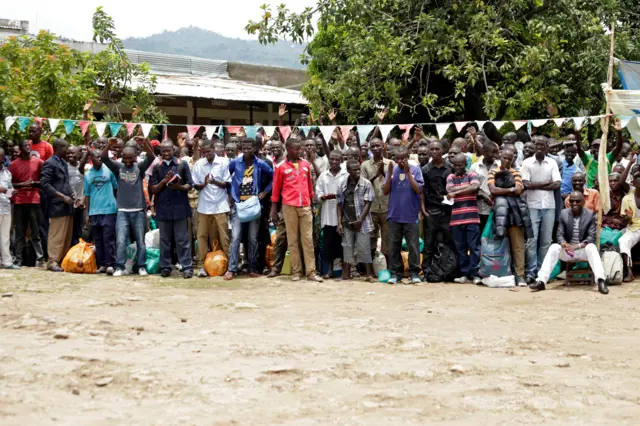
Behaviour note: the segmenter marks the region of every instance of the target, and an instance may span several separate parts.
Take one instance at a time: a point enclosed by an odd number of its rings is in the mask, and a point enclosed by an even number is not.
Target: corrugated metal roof
[[[125,52],[133,64],[139,64],[145,62],[149,64],[151,71],[155,74],[174,74],[197,75],[205,75],[223,78],[228,78],[228,62],[226,61],[208,59],[186,56],[125,49]]]
[[[300,91],[270,86],[253,84],[231,79],[206,76],[197,77],[176,75],[172,76],[157,75],[157,82],[155,94],[224,100],[251,102],[267,102],[291,104],[307,104],[307,100],[302,95]],[[132,85],[136,86],[135,80]]]

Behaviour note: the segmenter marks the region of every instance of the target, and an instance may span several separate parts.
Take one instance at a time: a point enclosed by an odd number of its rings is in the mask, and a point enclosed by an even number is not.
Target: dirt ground
[[[1,425],[98,424],[222,425],[501,424],[638,424],[640,408],[639,283],[612,288],[609,296],[601,296],[594,288],[581,286],[563,288],[558,280],[548,292],[530,293],[528,289],[490,289],[473,285],[427,284],[418,286],[370,284],[361,281],[313,283],[241,278],[227,284],[220,279],[113,278],[50,273],[25,269],[0,273],[0,411]]]

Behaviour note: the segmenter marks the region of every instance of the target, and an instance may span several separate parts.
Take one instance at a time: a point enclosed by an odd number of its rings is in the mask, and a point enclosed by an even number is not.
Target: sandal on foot
[[[236,274],[232,272],[227,272],[224,276],[224,280],[227,281],[233,280],[235,278]]]

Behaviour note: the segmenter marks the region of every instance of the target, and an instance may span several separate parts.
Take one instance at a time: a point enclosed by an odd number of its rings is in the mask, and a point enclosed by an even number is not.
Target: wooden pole
[[[604,167],[605,174],[608,174],[608,169],[606,159],[608,141],[609,125],[611,111],[609,105],[609,92],[612,88],[614,68],[615,34],[615,20],[612,20],[611,26],[610,43],[610,49],[608,73],[608,86],[605,93],[606,101],[606,105],[603,132],[599,155],[599,169],[598,174],[600,175]],[[600,248],[600,236],[602,225],[603,210],[607,201],[602,195],[600,198],[600,205],[597,214],[597,247]]]

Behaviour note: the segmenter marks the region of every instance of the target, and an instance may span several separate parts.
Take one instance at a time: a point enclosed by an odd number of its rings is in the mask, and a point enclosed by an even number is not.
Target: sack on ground
[[[97,272],[97,266],[95,253],[93,248],[81,238],[79,243],[71,248],[67,253],[64,258],[61,265],[64,271],[68,273],[80,273],[93,274]]]
[[[222,250],[218,250],[217,247],[218,244],[216,240],[214,243],[214,250],[208,253],[205,259],[204,266],[205,270],[209,276],[222,276],[226,273],[228,265],[228,258]]]
[[[137,246],[134,242],[126,248],[126,257],[125,268],[126,272],[130,274],[133,273],[133,270],[137,263]]]
[[[515,277],[512,275],[502,277],[492,276],[483,279],[482,282],[484,285],[490,288],[508,288],[515,287]]]
[[[146,271],[150,274],[160,274],[160,250],[156,248],[146,248],[146,258],[145,267]]]
[[[160,236],[159,229],[155,229],[150,231],[145,234],[145,245],[146,249],[152,248],[155,249],[159,249],[160,247]]]
[[[602,262],[604,270],[606,282],[610,285],[617,285],[622,284],[623,278],[623,263],[621,254],[617,252],[613,251],[605,251],[602,255]]]
[[[511,259],[509,239],[507,237],[500,240],[496,240],[485,238],[481,238],[481,252],[479,270],[479,275],[482,277],[491,277],[489,276],[503,277],[511,275]]]
[[[454,250],[448,245],[444,243],[438,243],[431,264],[428,269],[426,278],[428,282],[444,282],[453,280],[458,275],[458,257]]]
[[[376,276],[378,276],[379,272],[385,270],[387,270],[386,258],[385,257],[381,252],[377,251],[374,256],[373,263],[373,269]]]
[[[269,269],[271,269],[275,258],[274,245],[271,244],[266,246],[265,255],[265,263]]]

